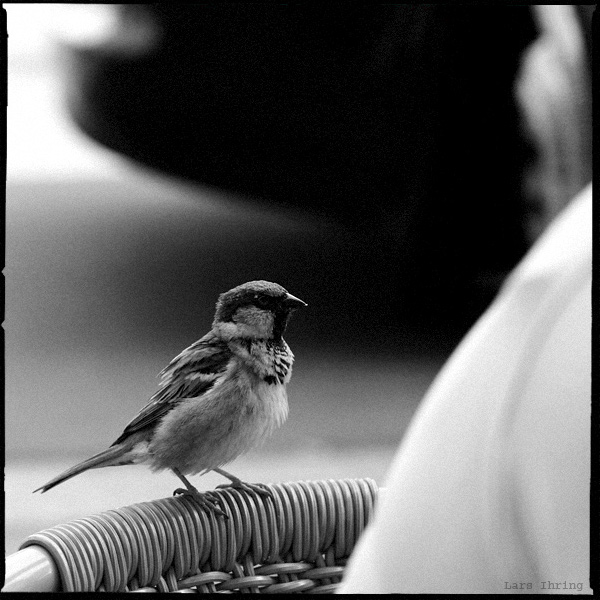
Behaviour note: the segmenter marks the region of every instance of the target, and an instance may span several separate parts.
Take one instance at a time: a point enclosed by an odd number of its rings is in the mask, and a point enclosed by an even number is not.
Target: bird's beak
[[[305,302],[294,296],[288,293],[287,292],[284,302],[285,306],[290,309],[296,309],[302,307],[306,307],[307,305]]]

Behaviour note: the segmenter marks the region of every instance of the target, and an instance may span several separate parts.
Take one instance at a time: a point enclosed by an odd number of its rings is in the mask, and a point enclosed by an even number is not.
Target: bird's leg
[[[223,488],[232,487],[235,489],[239,489],[247,491],[253,491],[263,496],[273,498],[273,493],[266,485],[261,483],[255,484],[243,482],[237,477],[219,468],[215,468],[213,471],[225,477],[231,481],[231,484],[222,484],[217,486],[217,488]]]
[[[173,493],[173,495],[185,495],[190,497],[199,503],[201,507],[209,511],[213,511],[217,514],[227,517],[228,516],[221,508],[218,504],[218,500],[214,500],[208,493],[202,493],[197,490],[177,468],[172,468],[173,473],[183,482],[186,487],[184,488],[177,488]]]

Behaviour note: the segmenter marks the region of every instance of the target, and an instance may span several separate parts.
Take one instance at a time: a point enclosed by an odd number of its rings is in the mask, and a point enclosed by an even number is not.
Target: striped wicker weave
[[[58,569],[63,591],[135,591],[240,592],[301,592],[322,593],[333,592],[341,580],[345,563],[372,514],[378,488],[372,479],[335,480],[271,484],[273,499],[231,489],[220,489],[213,492],[222,498],[229,519],[208,514],[187,497],[174,497],[136,504],[56,526],[30,536],[20,547],[39,545],[50,553]]]

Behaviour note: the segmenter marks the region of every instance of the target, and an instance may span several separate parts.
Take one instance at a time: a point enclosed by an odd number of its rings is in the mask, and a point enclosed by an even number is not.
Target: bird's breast
[[[257,433],[261,436],[268,436],[274,428],[278,427],[286,420],[288,412],[288,406],[286,386],[287,381],[284,376],[280,377],[275,375],[276,381],[272,382],[269,376],[274,374],[270,369],[267,375],[257,373],[254,368],[249,368],[246,362],[242,360],[232,377],[231,392],[230,397],[238,396],[239,401],[235,403],[240,413],[247,419],[255,424]]]
[[[244,358],[234,356],[230,362],[227,369],[208,392],[197,398],[186,399],[168,413],[157,428],[150,448],[154,469],[176,467],[187,475],[208,471],[228,463],[240,455],[261,444],[279,426],[286,420],[288,412],[287,394],[285,383],[268,384]]]

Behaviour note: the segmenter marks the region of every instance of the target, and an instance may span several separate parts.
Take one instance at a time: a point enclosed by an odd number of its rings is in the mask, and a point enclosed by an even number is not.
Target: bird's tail
[[[40,490],[43,493],[66,480],[90,469],[111,466],[130,464],[132,461],[126,457],[131,448],[119,444],[111,447],[68,469],[45,484],[33,491],[34,493]]]

